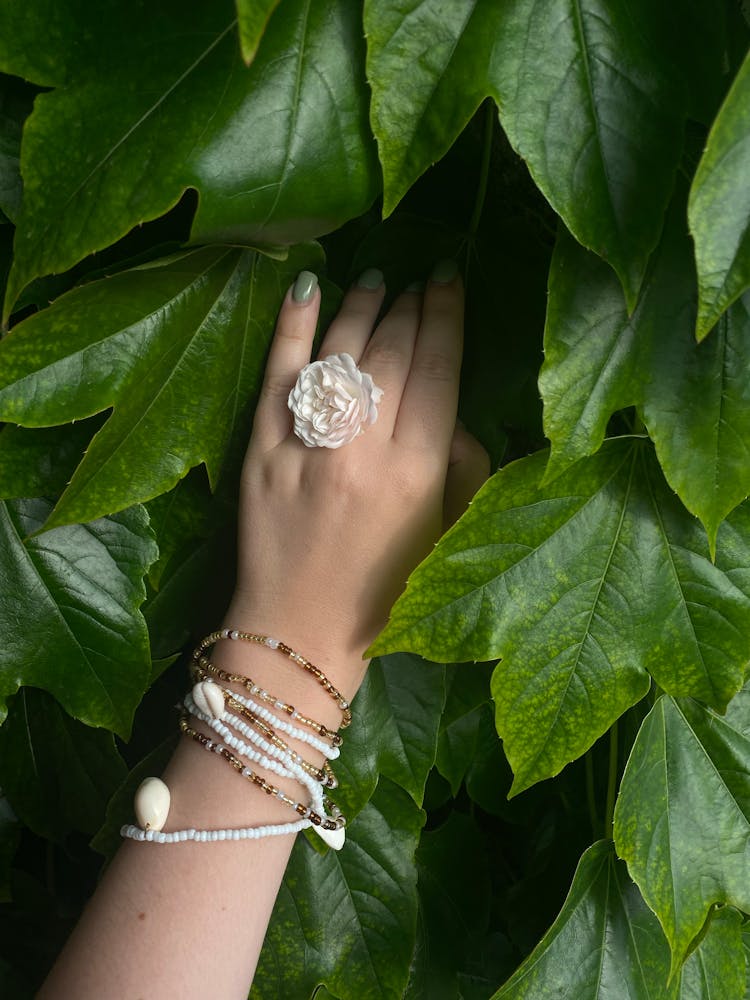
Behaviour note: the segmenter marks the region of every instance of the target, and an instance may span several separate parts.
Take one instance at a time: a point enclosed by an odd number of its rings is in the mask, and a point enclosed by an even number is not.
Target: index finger
[[[288,396],[297,379],[300,369],[310,361],[312,347],[320,305],[320,292],[316,276],[312,272],[302,271],[288,291],[281,307],[265,370],[264,378],[254,420],[253,434],[264,448],[271,448],[288,436],[292,425],[287,403]]]
[[[437,442],[448,454],[456,420],[463,341],[464,302],[462,285],[455,261],[443,261],[436,266],[424,294],[421,320],[409,373],[403,392],[394,430],[394,438],[410,446],[433,448]]]

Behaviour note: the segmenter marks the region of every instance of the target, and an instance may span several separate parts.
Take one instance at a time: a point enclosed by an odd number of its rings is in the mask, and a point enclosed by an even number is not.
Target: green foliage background
[[[496,471],[467,512],[415,572],[378,641],[340,765],[340,803],[352,820],[344,851],[324,854],[300,837],[278,901],[251,996],[261,998],[410,999],[743,1000],[749,996],[750,825],[750,281],[750,31],[740,3],[725,0],[335,0],[6,0],[0,8],[0,273],[4,294],[0,368],[0,788],[0,984],[4,996],[32,997],[115,846],[139,778],[160,769],[175,742],[172,707],[185,682],[181,654],[218,620],[231,588],[236,482],[276,310],[295,273],[308,266],[322,275],[327,315],[365,266],[383,268],[390,298],[447,254],[460,258],[468,296],[461,418],[489,449]]]

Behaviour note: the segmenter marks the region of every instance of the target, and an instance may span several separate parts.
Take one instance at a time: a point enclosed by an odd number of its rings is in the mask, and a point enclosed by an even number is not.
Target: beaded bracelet
[[[195,661],[191,671],[193,676],[202,679],[209,674],[227,683],[233,683],[244,686],[248,692],[283,712],[295,721],[307,727],[329,742],[331,748],[340,748],[343,744],[342,737],[322,724],[304,716],[291,705],[285,703],[257,685],[252,679],[244,675],[234,674],[223,670],[215,665],[204,655],[197,656],[193,653]],[[278,728],[315,747],[333,759],[334,755],[327,754],[327,747],[293,727],[286,728],[288,724],[279,722]],[[266,710],[258,706],[260,718],[266,718]],[[241,700],[240,695],[234,695]]]
[[[216,685],[225,694],[225,703],[228,707],[236,709],[258,732],[253,732],[243,723],[230,714],[226,715],[227,721],[254,742],[274,756],[287,755],[290,760],[299,766],[318,782],[330,788],[337,788],[338,782],[330,767],[328,760],[324,761],[323,767],[319,768],[307,761],[276,734],[271,725],[281,721],[269,713],[268,724],[244,704],[245,700],[237,698],[230,692]],[[274,750],[266,746],[263,737],[267,738]],[[196,714],[187,706],[192,714]]]
[[[170,843],[183,842],[191,840],[200,842],[247,839],[256,839],[277,835],[294,834],[310,827],[309,820],[301,820],[284,824],[244,828],[209,830],[197,830],[192,828],[179,831],[166,832],[153,829],[145,830],[131,824],[122,825],[120,832],[123,837],[139,841],[146,841],[158,843]]]
[[[303,818],[309,820],[313,827],[319,827],[324,830],[334,831],[344,828],[346,819],[329,799],[321,797],[320,801],[325,808],[330,808],[334,815],[330,816],[316,812],[312,807],[296,801],[248,767],[224,745],[216,742],[189,726],[183,717],[180,721],[181,730],[198,742],[208,751],[214,752],[221,756],[245,778],[258,786],[269,795],[274,796],[294,810]]]
[[[348,702],[319,668],[280,640],[265,635],[246,632],[234,629],[225,628],[213,632],[201,641],[195,652],[199,655],[206,649],[222,639],[237,640],[259,644],[278,651],[285,655],[297,665],[314,676],[342,711],[342,722],[340,728],[347,728],[350,724],[352,719],[351,710]]]

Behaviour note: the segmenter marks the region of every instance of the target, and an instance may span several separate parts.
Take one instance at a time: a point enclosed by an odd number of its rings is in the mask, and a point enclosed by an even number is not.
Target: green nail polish
[[[435,283],[442,284],[447,284],[453,281],[457,275],[458,271],[458,265],[456,259],[448,258],[439,261],[436,263],[430,276],[430,280]]]
[[[405,288],[405,292],[410,293],[422,293],[425,288],[425,281],[415,281],[410,284]]]
[[[318,285],[318,281],[317,277],[314,273],[305,270],[300,273],[295,281],[292,291],[292,297],[295,302],[299,304],[303,304],[309,302],[313,296]]]
[[[382,270],[375,268],[368,268],[360,275],[356,283],[357,288],[369,290],[376,290],[382,285],[384,276]]]

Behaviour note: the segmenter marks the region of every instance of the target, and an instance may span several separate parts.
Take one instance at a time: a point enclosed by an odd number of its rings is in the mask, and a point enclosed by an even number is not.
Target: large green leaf
[[[134,710],[149,683],[151,666],[145,622],[137,610],[145,595],[142,577],[157,554],[144,509],[139,507],[87,524],[62,527],[31,539],[27,537],[39,529],[49,515],[51,505],[42,499],[0,502],[0,630],[4,637],[0,652],[0,717],[5,718],[4,698],[23,685],[39,687],[51,692],[69,714],[91,726],[103,726],[127,738]]]
[[[729,721],[691,699],[676,701],[668,696],[661,697],[643,723],[624,773],[615,812],[615,839],[619,856],[624,858],[644,897],[659,918],[672,950],[672,969],[678,968],[700,931],[713,904],[725,902],[750,912],[750,740]]]
[[[292,243],[326,232],[363,211],[375,197],[379,182],[375,149],[367,120],[368,96],[364,76],[364,49],[358,5],[342,0],[321,4],[306,0],[288,0],[268,25],[260,53],[249,68],[243,64],[237,46],[234,2],[223,0],[191,7],[189,32],[185,30],[185,7],[179,0],[165,0],[155,13],[147,0],[130,3],[65,0],[51,20],[68,19],[80,62],[59,50],[71,45],[66,33],[46,35],[49,6],[10,0],[0,7],[0,66],[14,73],[21,67],[40,83],[51,77],[28,66],[12,32],[22,7],[25,37],[44,35],[56,81],[67,85],[39,97],[25,128],[21,166],[25,190],[6,300],[6,314],[24,287],[38,275],[65,270],[91,252],[112,244],[138,223],[159,216],[172,207],[189,187],[200,193],[192,234],[195,241]]]
[[[550,271],[549,302],[545,335],[545,359],[539,382],[544,402],[544,428],[553,445],[547,477],[556,475],[583,456],[595,452],[603,440],[610,417],[616,411],[632,405],[638,406],[650,433],[667,480],[690,511],[702,519],[713,547],[720,522],[750,491],[750,386],[745,376],[750,360],[750,293],[736,302],[721,320],[713,336],[699,345],[694,341],[695,285],[692,246],[684,230],[683,199],[677,199],[636,309],[629,318],[616,280],[609,269],[561,230]]]
[[[323,983],[339,1000],[400,1000],[406,985],[415,941],[417,913],[417,875],[414,857],[424,816],[405,792],[382,778],[375,795],[347,829],[346,845],[340,852],[329,851],[323,856],[318,855],[302,837],[297,840],[272,917],[250,996],[254,998],[309,997],[318,983]]]
[[[537,947],[501,989],[494,995],[493,1000],[552,1000],[557,997],[572,997],[581,1000],[667,1000],[668,949],[654,917],[648,910],[622,864],[617,861],[609,843],[600,840],[585,852],[576,871],[569,894],[557,919]]]
[[[241,49],[244,60],[249,65],[253,60],[270,17],[281,0],[236,0],[239,33]]]
[[[281,264],[253,251],[223,247],[189,251],[94,282],[65,294],[51,306],[17,325],[0,344],[0,417],[26,426],[47,426],[88,416],[114,406],[114,411],[88,449],[50,519],[49,525],[91,520],[167,491],[193,466],[205,462],[212,485],[216,485],[233,433],[247,439],[250,403],[260,384],[265,356],[280,301],[299,268],[320,259],[315,247],[298,248]]]
[[[58,840],[71,830],[93,833],[101,825],[108,800],[128,771],[115,746],[113,735],[105,730],[89,728],[67,715],[49,694],[33,688],[23,688],[12,698],[7,719],[0,729],[0,782],[19,818],[36,833],[49,839]]]
[[[750,168],[750,53],[738,73],[712,128],[707,145],[694,179],[689,202],[689,225],[694,238],[699,284],[699,300],[697,334],[699,340],[708,333],[724,310],[750,285],[750,190],[747,179]]]
[[[489,922],[490,900],[490,874],[485,839],[478,826],[468,817],[454,811],[438,830],[423,833],[417,853],[420,912],[416,950],[405,1000],[456,1000],[458,993],[458,975],[469,967],[481,949]]]
[[[540,485],[546,460],[545,452],[513,463],[488,480],[464,516],[414,572],[385,630],[371,648],[375,654],[402,648],[444,661],[503,659],[492,675],[497,727],[515,775],[513,794],[555,773],[586,750],[630,706],[647,693],[651,675],[671,694],[692,694],[722,709],[742,684],[750,649],[747,622],[750,609],[750,510],[740,507],[719,532],[716,563],[712,564],[704,532],[669,490],[647,442],[618,438],[550,484]]]
[[[0,497],[4,499],[41,496],[59,496],[69,482],[91,439],[103,422],[98,416],[90,419],[56,427],[30,429],[7,424],[0,431]]]
[[[539,945],[491,1000],[555,1000],[560,997],[590,1000],[743,1000],[744,978],[740,914],[727,909],[716,914],[701,945],[688,960],[680,976],[670,981],[669,949],[653,914],[649,911],[623,865],[616,859],[609,843],[600,840],[585,852],[576,871],[571,890],[559,915]]]
[[[353,724],[344,734],[342,753],[334,768],[341,785],[335,799],[349,817],[355,815],[372,796],[381,773],[407,791],[417,805],[421,806],[428,774],[435,761],[439,728],[445,702],[445,668],[441,665],[426,662],[415,656],[397,654],[373,660],[353,704]]]
[[[643,37],[659,31],[658,6],[646,0],[630,3],[599,0],[508,0],[500,5],[490,0],[448,5],[437,0],[365,0],[365,28],[368,40],[367,71],[373,93],[371,116],[384,172],[386,213],[391,211],[418,176],[450,147],[485,95],[496,99],[503,126],[514,148],[527,163],[536,183],[579,241],[608,260],[621,278],[630,307],[634,305],[650,252],[656,244],[681,150],[684,94],[664,72],[665,61]]]

